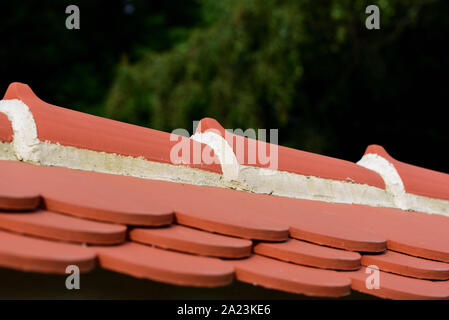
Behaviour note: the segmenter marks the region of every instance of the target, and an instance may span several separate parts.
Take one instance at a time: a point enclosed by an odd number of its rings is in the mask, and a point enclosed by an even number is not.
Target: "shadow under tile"
[[[161,299],[165,300],[176,299],[182,300],[189,299],[211,299],[230,300],[261,299],[284,300],[311,299],[320,299],[302,295],[292,294],[243,283],[236,281],[228,286],[216,288],[201,288],[176,286],[143,279],[139,279],[98,268],[89,273],[81,274],[79,290],[68,290],[65,286],[66,275],[53,275],[24,272],[0,268],[0,299],[150,299]],[[371,296],[354,292],[352,294],[339,299],[376,299]]]

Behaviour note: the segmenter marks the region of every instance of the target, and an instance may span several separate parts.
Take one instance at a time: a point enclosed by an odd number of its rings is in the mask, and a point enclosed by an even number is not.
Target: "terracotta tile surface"
[[[379,155],[387,160],[394,165],[395,168],[398,172],[403,182],[406,191],[413,194],[434,198],[449,200],[449,174],[447,174],[424,168],[419,167],[399,161],[390,156],[383,147],[376,145],[370,145],[365,152],[366,155],[370,153]]]
[[[229,206],[241,208],[239,213],[243,207],[247,212],[256,212],[259,217],[263,217],[276,222],[281,221],[290,227],[290,236],[298,239],[334,247],[357,251],[364,251],[377,252],[385,250],[386,246],[386,238],[377,234],[360,228],[349,221],[345,221],[334,215],[328,210],[321,210],[320,205],[327,206],[328,204],[323,202],[306,200],[294,199],[283,197],[275,197],[268,195],[248,193],[209,187],[202,187],[202,189],[207,189],[209,194],[208,200],[212,203],[228,203]],[[200,192],[199,187],[192,186],[192,191]]]
[[[349,179],[358,183],[374,186],[381,188],[385,188],[385,184],[381,177],[372,171],[351,162],[312,153],[280,146],[278,146],[278,166],[277,170],[297,173],[303,175],[346,181]],[[256,159],[256,163],[249,162],[248,151],[248,138],[232,134],[228,132],[227,135],[233,147],[235,154],[238,147],[243,144],[245,152],[242,159],[238,159],[240,164],[262,167],[267,167],[267,164],[261,163],[260,159]],[[196,131],[202,133],[212,129],[223,137],[225,137],[225,129],[214,119],[206,118],[201,120]],[[270,144],[259,141],[260,146],[269,155],[272,150]]]
[[[13,161],[5,161],[1,167],[0,172],[12,182],[19,182],[38,187],[43,198],[44,206],[49,210],[97,220],[134,225],[160,226],[170,224],[173,218],[173,212],[169,205],[160,203],[156,198],[142,192],[130,192],[118,186],[109,185],[94,176],[82,171],[56,167],[38,167]]]
[[[100,266],[107,269],[128,274],[140,278],[144,278],[179,285],[196,286],[213,287],[226,285],[232,282],[234,270],[231,266],[218,259],[191,255],[151,247],[139,244],[129,242],[119,246],[107,247],[96,247],[95,249],[98,255]]]
[[[326,269],[347,270],[358,270],[361,266],[361,257],[359,253],[326,247],[307,242],[291,239],[282,243],[259,243],[254,246],[254,252],[258,254],[277,259],[298,264]]]
[[[288,263],[264,257],[258,255],[254,255],[249,258],[241,260],[233,260],[229,261],[235,268],[236,279],[247,283],[260,285],[267,288],[275,289],[295,293],[316,296],[339,297],[350,294],[350,282],[349,278],[334,271],[312,268]]]
[[[211,256],[229,258],[240,258],[247,257],[251,254],[252,246],[252,241],[220,235],[202,231],[177,225],[172,225],[165,228],[137,228],[133,229],[129,232],[129,236],[132,241],[178,251],[207,256]]]
[[[25,185],[16,185],[10,183],[6,180],[0,180],[0,210],[32,210],[38,207],[41,201],[40,195],[36,192],[32,190]]]
[[[388,239],[387,243],[387,247],[392,250],[424,258],[446,262],[449,262],[449,236],[443,227],[448,221],[443,224],[439,219],[435,219],[436,216],[428,214],[421,215],[396,209],[382,208],[374,208],[366,206],[343,206],[344,210],[339,211],[339,215],[344,219],[347,219],[365,229],[383,235]]]
[[[167,181],[95,172],[99,168],[88,168],[83,170],[46,166],[38,161],[0,160],[0,266],[29,272],[64,273],[68,265],[76,265],[83,271],[93,270],[98,260],[99,267],[137,277],[179,285],[213,287],[230,284],[234,279],[269,288],[312,296],[343,297],[353,290],[388,299],[449,299],[449,266],[449,242],[449,218],[445,216],[383,207],[346,203],[300,199],[253,193],[240,186],[217,187],[182,183],[185,166]],[[54,106],[41,101],[25,84],[13,83],[4,98],[21,100],[29,109],[36,123],[39,141],[123,156],[139,157],[165,165],[170,164],[169,152],[176,141],[170,141],[170,134],[88,115]],[[279,170],[298,174],[373,186],[389,193],[380,174],[351,162],[279,146]],[[394,165],[404,183],[407,192],[441,201],[449,198],[448,175],[402,163],[393,159],[380,147],[371,146],[367,151],[383,156]],[[366,281],[369,275],[361,264],[379,266],[380,289],[368,289]],[[11,142],[13,137],[10,120],[0,111],[0,142]],[[193,158],[205,150],[215,157],[209,147],[187,138],[179,138],[188,143]],[[244,142],[245,152],[239,164],[259,167],[267,166],[262,163],[249,164],[248,139],[231,136],[232,141]],[[198,133],[217,128],[222,137],[225,131],[214,119],[201,120]],[[216,173],[210,176],[225,179],[219,164],[209,165],[203,164],[189,166]],[[3,151],[11,145],[1,144],[0,159]]]
[[[355,227],[360,230],[382,237],[387,240],[387,247],[392,250],[430,259],[449,262],[449,235],[445,230],[445,226],[449,226],[449,222],[447,218],[434,215],[402,211],[397,209],[364,206],[360,205],[339,204],[316,201],[293,199],[288,199],[301,204],[302,210],[317,215],[322,214],[331,215],[334,219],[329,221],[339,220],[342,224],[346,223]],[[332,228],[332,223],[324,223],[323,228]]]
[[[126,226],[101,222],[92,221],[64,215],[44,210],[24,213],[4,213],[0,212],[0,228],[19,233],[41,237],[64,241],[94,244],[118,244],[124,242],[126,235]]]
[[[366,273],[366,268],[364,267],[358,271],[348,272],[341,272],[348,276],[352,281],[351,287],[354,290],[379,297],[388,299],[405,300],[418,300],[449,299],[449,289],[435,282],[424,280],[411,278],[380,271],[380,282],[379,289],[368,289],[366,285],[366,279],[370,274]]]
[[[383,253],[375,255],[363,255],[361,262],[363,266],[376,265],[380,270],[405,276],[424,279],[439,280],[449,280],[449,264],[418,258],[387,250]]]
[[[95,267],[96,261],[96,256],[94,252],[88,248],[77,245],[51,241],[18,235],[2,231],[0,233],[0,266],[19,270],[36,272],[65,274],[67,266],[72,265],[76,265],[83,272],[90,271]]]

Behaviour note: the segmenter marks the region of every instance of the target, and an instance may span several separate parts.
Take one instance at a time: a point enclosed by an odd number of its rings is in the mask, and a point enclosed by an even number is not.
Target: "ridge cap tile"
[[[256,140],[259,145],[264,146],[264,150],[270,150],[275,146],[279,153],[277,170],[300,174],[307,176],[313,176],[328,179],[343,181],[348,181],[348,178],[360,184],[365,184],[383,189],[385,189],[385,184],[381,176],[375,172],[352,162],[340,159],[291,148],[279,145],[275,145],[260,140]],[[225,130],[215,119],[209,118],[204,118],[199,122],[196,133],[204,133],[212,130],[219,133],[233,148],[235,155],[238,143],[234,142],[240,140],[245,147],[245,153],[243,159],[240,159],[240,164],[243,165],[260,167],[265,168],[268,165],[261,163],[258,158],[256,164],[248,163],[248,141],[255,141],[253,139],[237,135]]]
[[[449,280],[449,264],[431,260],[424,259],[407,255],[388,250],[380,254],[372,255],[363,254],[361,262],[364,266],[374,265],[378,266],[380,270],[405,276],[416,278],[432,280]]]
[[[133,228],[129,233],[130,240],[140,243],[177,251],[206,256],[211,256],[227,258],[243,258],[251,255],[252,243],[250,240],[236,238],[191,228],[186,227],[179,225],[173,224],[163,228]]]

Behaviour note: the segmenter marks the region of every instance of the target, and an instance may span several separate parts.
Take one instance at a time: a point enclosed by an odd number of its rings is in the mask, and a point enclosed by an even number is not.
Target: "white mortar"
[[[10,120],[14,136],[13,143],[13,147],[16,157],[20,160],[26,160],[32,162],[38,162],[40,157],[39,152],[39,145],[40,143],[38,139],[36,126],[34,118],[27,105],[25,105],[22,101],[14,99],[15,100],[0,100],[0,112],[4,113],[8,118]]]

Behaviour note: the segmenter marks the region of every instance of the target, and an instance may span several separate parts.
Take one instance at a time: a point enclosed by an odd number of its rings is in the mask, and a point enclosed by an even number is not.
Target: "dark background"
[[[360,160],[367,144],[382,144],[392,156],[403,161],[449,173],[445,151],[449,143],[446,112],[448,99],[447,78],[449,67],[446,45],[449,28],[449,2],[442,0],[407,0],[385,1],[338,0],[318,1],[308,0],[142,1],[61,1],[42,0],[38,1],[2,1],[0,25],[0,89],[5,90],[10,82],[19,81],[29,84],[41,98],[51,103],[85,112],[167,131],[180,127],[192,130],[192,121],[208,116],[214,117],[226,128],[279,128],[279,144],[354,161]],[[79,5],[81,16],[81,30],[65,29],[65,7],[70,4]],[[379,4],[381,16],[381,30],[365,29],[366,5]]]

